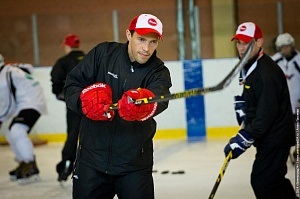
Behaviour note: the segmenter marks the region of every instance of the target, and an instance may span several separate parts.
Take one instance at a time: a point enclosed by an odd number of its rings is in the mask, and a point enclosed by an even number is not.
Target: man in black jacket
[[[288,88],[286,80],[282,71],[279,67],[268,55],[264,54],[262,47],[263,41],[263,36],[260,27],[251,22],[245,22],[238,27],[236,34],[231,41],[235,40],[237,49],[240,57],[243,57],[246,50],[252,40],[255,40],[255,44],[249,60],[242,71],[242,80],[243,90],[242,97],[245,101],[245,106],[242,111],[245,113],[244,126],[229,142],[225,147],[224,151],[227,156],[232,150],[232,159],[236,158],[244,152],[253,144],[256,148],[256,154],[251,175],[251,184],[257,199],[268,199],[272,198],[281,199],[295,199],[295,192],[289,179],[284,178],[287,172],[286,162],[289,155],[290,147],[295,145],[295,132]]]
[[[82,60],[85,55],[83,51],[79,50],[80,40],[78,36],[74,34],[68,34],[65,38],[62,44],[65,52],[65,55],[57,60],[51,71],[52,91],[55,95],[58,100],[65,101],[63,89],[66,79],[67,74]],[[62,150],[62,160],[57,164],[56,169],[58,173],[58,182],[66,181],[68,176],[71,174],[74,162],[76,158],[76,151],[78,142],[79,126],[81,118],[81,115],[75,112],[68,108],[66,108],[67,134],[67,138],[65,142],[64,146]]]
[[[128,199],[154,199],[154,187],[152,174],[153,160],[153,140],[156,130],[156,122],[153,117],[164,111],[168,106],[168,101],[138,105],[133,102],[137,99],[170,94],[171,80],[169,70],[156,55],[156,50],[162,38],[162,23],[157,17],[150,14],[142,14],[133,18],[126,32],[127,43],[105,42],[101,43],[94,47],[77,66],[77,67],[68,74],[65,87],[64,86],[67,106],[78,113],[83,115],[80,127],[80,139],[73,177],[73,198],[80,199],[86,198],[91,199],[95,198],[112,199],[116,194],[119,198]],[[118,103],[118,110],[114,111],[108,107],[114,103]]]

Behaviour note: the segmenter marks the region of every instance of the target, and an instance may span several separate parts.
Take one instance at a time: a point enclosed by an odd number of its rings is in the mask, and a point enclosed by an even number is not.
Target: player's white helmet
[[[0,67],[4,65],[4,58],[0,53]]]
[[[295,45],[295,41],[293,37],[288,33],[282,33],[284,34],[280,34],[277,38],[275,44],[277,48],[279,48],[283,46],[291,45],[293,46]]]

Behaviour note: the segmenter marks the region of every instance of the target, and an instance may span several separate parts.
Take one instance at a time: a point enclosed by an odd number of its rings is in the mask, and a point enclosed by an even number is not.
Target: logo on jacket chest
[[[250,85],[244,84],[244,88],[246,89],[250,89],[251,88]]]
[[[118,75],[110,72],[108,70],[107,74],[112,76],[113,78],[118,79]]]

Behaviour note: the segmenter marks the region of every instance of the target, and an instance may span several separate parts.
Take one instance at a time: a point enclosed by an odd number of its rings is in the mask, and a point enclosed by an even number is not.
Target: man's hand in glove
[[[153,103],[137,105],[133,102],[138,99],[145,98],[154,97],[155,95],[149,90],[144,88],[140,88],[138,89],[133,89],[125,92],[122,97],[118,102],[118,111],[121,118],[128,121],[144,121],[152,117],[154,114],[157,108],[157,102]]]
[[[225,145],[224,152],[226,157],[228,155],[231,150],[232,152],[232,159],[234,159],[238,157],[248,149],[254,143],[254,139],[245,131],[242,129],[241,129],[236,136],[232,137],[229,142],[226,146]]]
[[[114,112],[113,110],[109,110],[109,107],[112,103],[112,91],[109,85],[102,83],[96,83],[89,86],[82,90],[80,97],[82,105],[82,110],[84,115],[89,118],[96,121],[100,120],[104,121],[108,120],[112,120],[114,116]]]
[[[244,122],[245,124],[246,120],[246,115],[244,111],[245,111],[245,109],[246,105],[244,100],[242,96],[236,95],[238,96],[234,96],[234,109],[236,114],[236,118],[239,125],[243,124],[241,123]]]

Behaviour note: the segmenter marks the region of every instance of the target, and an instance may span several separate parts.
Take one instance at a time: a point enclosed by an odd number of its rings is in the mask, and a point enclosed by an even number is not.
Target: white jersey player
[[[11,119],[8,132],[5,133],[6,137],[15,156],[15,160],[20,164],[17,168],[9,172],[11,180],[17,180],[19,183],[30,182],[38,179],[39,171],[36,164],[33,145],[28,135],[31,129],[39,118],[39,117],[47,112],[46,102],[44,96],[42,88],[37,80],[35,80],[31,74],[33,67],[29,64],[10,64],[4,65],[4,60],[2,55],[0,55],[0,93],[1,91],[0,100],[0,128],[2,123]]]
[[[295,48],[295,41],[293,37],[288,33],[283,33],[278,36],[275,43],[278,52],[272,56],[272,58],[280,67],[283,71],[286,77],[289,89],[291,102],[292,107],[294,116],[296,115],[295,108],[296,107],[300,107],[300,53]]]
[[[275,43],[278,52],[272,56],[274,60],[280,67],[283,71],[286,77],[289,89],[291,103],[294,117],[296,120],[296,111],[295,107],[300,107],[300,53],[295,48],[295,41],[293,37],[288,33],[284,33],[279,35],[278,36]],[[297,155],[297,151],[295,150],[294,149],[293,155],[293,159],[291,159],[292,163],[295,164],[295,162]],[[298,155],[300,152],[300,151],[298,151]]]

